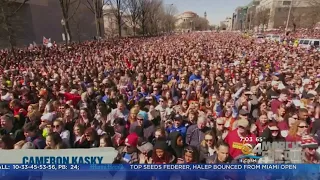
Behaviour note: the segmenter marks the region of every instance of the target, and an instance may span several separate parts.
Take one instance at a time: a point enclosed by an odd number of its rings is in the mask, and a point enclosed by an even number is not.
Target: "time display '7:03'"
[[[252,142],[261,142],[266,138],[262,137],[240,137],[240,141],[243,142],[249,143]]]

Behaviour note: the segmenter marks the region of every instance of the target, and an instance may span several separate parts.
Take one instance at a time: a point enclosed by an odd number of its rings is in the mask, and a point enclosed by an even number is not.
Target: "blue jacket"
[[[179,131],[181,135],[184,139],[186,137],[186,133],[187,129],[186,126],[182,125],[178,126],[180,127],[174,127],[174,126],[170,128],[168,128],[165,130],[169,133],[178,131],[178,133]]]
[[[201,80],[201,76],[199,76],[201,75],[197,76],[193,74],[189,77],[189,82],[193,81],[194,80]]]

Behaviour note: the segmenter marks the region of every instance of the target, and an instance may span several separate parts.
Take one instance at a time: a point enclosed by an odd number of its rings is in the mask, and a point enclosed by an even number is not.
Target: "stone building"
[[[15,24],[17,46],[27,46],[34,41],[39,44],[43,43],[42,42],[43,36],[50,38],[58,43],[63,41],[62,36],[63,31],[63,27],[61,23],[62,17],[62,13],[60,5],[58,0],[30,0],[23,6],[17,14]],[[80,0],[81,3],[78,9],[73,18],[69,20],[71,32],[74,41],[81,41],[91,39],[96,35],[95,23],[93,13],[82,3],[86,3],[86,0]],[[3,34],[3,29],[0,28],[0,48],[8,47],[7,37]],[[14,4],[18,7],[19,3]]]
[[[312,2],[314,0],[261,0],[260,4],[256,8],[257,13],[264,11],[269,12],[264,16],[268,16],[268,21],[266,25],[267,29],[273,29],[282,28],[286,27],[290,8],[291,6],[291,11],[288,24],[289,28],[303,28],[309,27],[313,24],[315,24],[318,22],[311,22],[317,18],[312,17],[320,12],[313,13],[314,9]],[[260,18],[258,14],[256,17],[259,22]]]
[[[186,11],[188,12],[185,12],[177,16],[177,18],[176,25],[177,29],[182,30],[193,30],[194,23],[193,20],[198,17],[200,17],[197,14],[191,11]]]

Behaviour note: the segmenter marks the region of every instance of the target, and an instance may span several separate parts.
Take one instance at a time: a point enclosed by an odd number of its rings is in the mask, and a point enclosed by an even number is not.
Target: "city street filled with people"
[[[254,147],[261,142],[298,142],[305,155],[301,158],[302,163],[319,163],[318,148],[320,141],[320,73],[319,52],[317,47],[302,48],[295,43],[296,39],[311,35],[319,36],[317,32],[304,32],[284,35],[281,42],[267,41],[259,42],[252,36],[240,32],[193,32],[153,37],[128,38],[109,40],[90,41],[70,44],[66,46],[53,43],[53,47],[35,46],[30,48],[11,50],[0,49],[1,94],[0,110],[1,116],[0,149],[54,149],[114,147],[119,153],[114,159],[114,163],[129,164],[177,164],[200,163],[218,164],[225,163],[239,163],[244,154],[243,145],[248,143]],[[269,159],[268,163],[278,161]]]

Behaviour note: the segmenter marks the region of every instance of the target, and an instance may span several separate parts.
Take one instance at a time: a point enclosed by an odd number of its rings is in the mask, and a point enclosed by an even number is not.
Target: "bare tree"
[[[307,20],[309,25],[310,23],[310,27],[308,27],[314,29],[316,25],[319,21],[320,23],[320,12],[319,14],[320,6],[320,0],[309,0],[309,13],[307,15],[308,19]]]
[[[108,5],[108,1],[96,0],[86,0],[84,3],[84,4],[95,16],[96,34],[99,38],[100,37],[102,36],[103,24],[103,18],[105,14],[104,13],[104,9],[103,9],[105,5]]]
[[[162,8],[163,3],[162,0],[150,0],[150,2],[148,14],[147,18],[148,20],[148,28],[149,34],[156,35],[159,33],[161,18],[161,14]]]
[[[123,18],[127,10],[128,3],[127,0],[108,0],[107,2],[111,7],[112,8],[111,10],[116,20],[117,24],[118,32],[118,36],[121,37],[122,37],[122,28],[125,23],[124,18]]]
[[[0,0],[0,26],[4,31],[11,48],[13,55],[14,53],[14,47],[16,44],[16,37],[15,30],[16,30],[14,22],[13,23],[15,16],[16,18],[17,14],[21,9],[29,0],[23,0],[22,2],[17,0]]]
[[[177,13],[178,12],[176,6],[175,6],[172,4],[168,5],[166,5],[162,8],[164,9],[163,16],[163,21],[164,31],[167,32],[172,32],[175,28],[175,24],[177,20],[175,16]]]
[[[140,14],[141,10],[141,8],[140,4],[138,0],[128,0],[128,4],[127,5],[130,16],[130,22],[132,26],[133,30],[134,37],[136,35],[137,27]]]
[[[87,12],[85,11],[87,10],[85,6],[80,6],[79,9],[78,9],[76,14],[72,17],[70,22],[74,28],[75,32],[74,30],[75,35],[74,33],[74,39],[76,38],[79,43],[81,42],[81,38],[83,35],[82,31],[83,25],[81,23],[85,17],[87,15],[83,12]]]
[[[304,15],[305,14],[301,12],[301,9],[303,8],[299,7],[299,6],[301,2],[302,1],[294,1],[290,2],[293,3],[291,7],[291,11],[290,9],[288,9],[288,13],[290,13],[289,16],[289,24],[292,24],[293,30],[293,31],[297,30],[295,29],[301,25],[302,18]]]
[[[138,19],[139,26],[140,26],[142,30],[142,34],[145,35],[146,35],[147,31],[147,22],[148,14],[150,10],[149,8],[151,4],[150,1],[144,0],[138,0],[140,8]]]
[[[68,41],[72,41],[72,36],[70,27],[70,23],[69,22],[76,13],[81,3],[81,1],[79,0],[59,0],[60,5],[62,12],[63,17],[62,24],[64,27],[66,43],[67,45]]]
[[[258,26],[258,27],[262,26],[262,28],[263,32],[266,26],[267,28],[269,21],[270,13],[270,9],[263,9],[265,8],[257,10],[256,17],[256,23]]]

